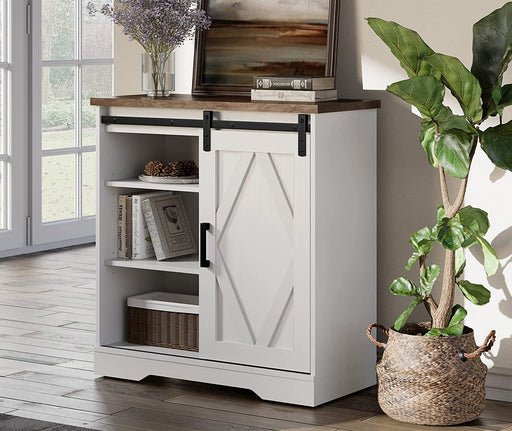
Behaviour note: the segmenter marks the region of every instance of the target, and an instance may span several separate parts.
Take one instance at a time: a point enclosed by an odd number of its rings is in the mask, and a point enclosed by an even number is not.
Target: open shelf
[[[122,349],[127,350],[138,351],[148,353],[167,355],[187,357],[195,358],[199,358],[200,356],[199,352],[167,348],[163,347],[159,347],[148,345],[133,344],[123,341],[113,343],[103,346],[105,347]]]
[[[105,185],[109,187],[139,189],[156,190],[169,191],[186,192],[199,193],[199,184],[168,184],[150,183],[146,182],[133,178],[134,179],[116,180],[109,180],[105,181]]]
[[[105,265],[109,266],[130,268],[137,269],[151,270],[167,272],[173,272],[189,274],[199,274],[199,262],[197,253],[188,256],[178,257],[163,261],[158,261],[154,258],[143,259],[139,260],[129,259],[110,259],[105,261]]]

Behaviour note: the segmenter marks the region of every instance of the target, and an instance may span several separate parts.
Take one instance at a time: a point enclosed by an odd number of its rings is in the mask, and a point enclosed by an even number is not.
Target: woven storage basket
[[[392,329],[388,331],[380,325],[374,324],[369,326],[367,334],[374,344],[385,348],[382,359],[376,366],[378,378],[378,402],[383,411],[389,416],[400,421],[425,425],[454,425],[477,419],[485,406],[485,377],[488,369],[479,358],[481,353],[490,349],[494,341],[494,330],[490,334],[481,348],[477,349],[472,329],[465,327],[463,335],[448,337],[426,337],[416,334],[425,334],[429,328],[429,323],[409,323],[399,332]],[[371,328],[377,326],[389,335],[387,344],[376,342],[370,334]]]
[[[194,310],[198,307],[191,304],[192,296],[186,295],[176,295],[159,292],[153,292],[128,298],[128,334],[127,339],[129,343],[149,345],[191,351],[198,351],[199,328],[198,330],[199,316]],[[180,304],[172,300],[185,300],[190,303]],[[187,308],[194,312],[184,312]]]
[[[194,314],[169,312],[144,309],[132,307],[128,307],[128,320],[129,324],[128,337],[128,342],[138,344],[143,344],[176,349],[194,351],[198,351],[198,322],[199,316]]]

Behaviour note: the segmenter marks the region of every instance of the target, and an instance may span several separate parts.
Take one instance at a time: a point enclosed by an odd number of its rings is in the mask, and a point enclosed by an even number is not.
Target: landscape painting
[[[230,93],[247,92],[253,83],[253,76],[262,75],[280,76],[289,75],[333,76],[337,30],[337,12],[339,8],[338,0],[206,0],[202,6],[212,18],[212,25],[210,29],[201,33],[196,43],[194,93]]]

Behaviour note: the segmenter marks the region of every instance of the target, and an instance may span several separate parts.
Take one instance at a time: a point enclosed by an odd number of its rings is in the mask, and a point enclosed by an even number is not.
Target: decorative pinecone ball
[[[179,161],[170,162],[168,165],[170,169],[170,175],[174,177],[193,176],[198,176],[198,167],[194,160],[181,160]]]
[[[197,164],[192,160],[187,160],[173,161],[166,164],[159,160],[153,160],[147,162],[144,168],[144,174],[148,176],[163,177],[174,177],[197,176],[199,170]]]
[[[165,168],[167,167],[162,161],[158,160],[153,160],[148,162],[147,162],[144,168],[144,174],[148,175],[149,176],[165,176]]]
[[[170,165],[168,164],[169,165],[165,165],[162,171],[163,176],[167,177],[169,176],[173,176],[172,173],[172,169]]]

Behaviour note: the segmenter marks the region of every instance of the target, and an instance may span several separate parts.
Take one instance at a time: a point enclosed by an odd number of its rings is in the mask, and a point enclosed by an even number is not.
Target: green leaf
[[[449,327],[456,325],[462,322],[466,316],[467,312],[461,305],[457,304],[452,308],[452,316],[448,326]]]
[[[484,268],[486,272],[487,276],[491,276],[495,274],[497,270],[499,265],[499,261],[497,255],[495,251],[489,243],[483,238],[475,233],[475,238],[481,246],[484,258]]]
[[[467,299],[473,303],[477,305],[483,305],[488,303],[491,295],[490,291],[483,286],[479,284],[474,284],[465,280],[461,280],[457,282],[457,283],[462,292]]]
[[[502,115],[503,109],[498,108],[498,106],[502,96],[502,91],[501,82],[502,80],[501,77],[498,83],[494,89],[491,95],[491,100],[488,107],[487,114],[491,116],[495,116],[499,114]]]
[[[438,225],[438,234],[437,238],[444,248],[451,250],[455,250],[461,247],[461,245],[465,238],[463,225],[455,219],[449,219],[445,218]]]
[[[440,132],[445,132],[452,129],[462,130],[463,131],[472,134],[477,134],[477,130],[468,122],[465,116],[454,115],[451,110],[443,105],[446,110],[445,112],[440,112],[436,120],[439,125]]]
[[[457,58],[437,53],[435,53],[423,59],[441,74],[443,82],[451,91],[458,101],[466,117],[475,123],[482,119],[482,108],[480,104],[481,93],[482,91],[479,83],[477,79]]]
[[[421,240],[418,244],[418,251],[427,257],[430,252],[435,244],[435,239],[429,239],[431,240],[424,239],[426,240]]]
[[[465,227],[464,232],[465,239],[464,240],[461,246],[461,247],[465,249],[469,248],[478,243],[476,239],[474,231],[470,229]],[[461,217],[457,214],[456,216],[460,218]]]
[[[431,75],[439,78],[439,74],[432,69],[430,65],[422,61],[423,58],[435,53],[421,38],[415,31],[406,28],[392,21],[387,21],[377,18],[367,18],[368,23],[373,30],[390,49],[393,54],[399,61],[401,66],[407,73],[409,77]]]
[[[471,71],[478,80],[482,90],[482,102],[485,117],[492,99],[492,94],[494,90],[499,83],[512,57],[512,27],[510,23],[512,22],[512,3],[509,2],[474,24],[473,29],[473,62]]]
[[[492,93],[491,98],[492,98],[490,107],[494,104],[493,110],[494,109],[495,111],[501,99],[502,95],[502,82],[498,82]],[[499,80],[502,81],[502,79]],[[491,112],[491,111],[492,110],[488,111]]]
[[[434,241],[431,230],[427,227],[424,227],[411,235],[409,242],[411,243],[414,249],[422,254],[427,255],[429,254],[434,244]]]
[[[424,301],[421,297],[416,297],[418,298],[413,299],[407,308],[400,315],[397,319],[394,324],[394,328],[397,332],[398,331],[404,326],[407,321],[407,320],[413,311],[416,307],[418,305]]]
[[[453,129],[449,131],[435,136],[435,156],[440,164],[445,170],[449,174],[457,178],[463,179],[467,176],[470,164],[470,153],[473,142],[473,136],[458,129]]]
[[[455,276],[456,280],[462,274],[464,269],[466,265],[466,260],[463,248],[458,248],[460,249],[455,250],[455,270],[456,274]]]
[[[495,166],[512,171],[512,122],[509,122],[502,125],[488,128],[480,134],[480,139],[482,148],[489,158],[494,164]]]
[[[488,110],[488,115],[494,116],[498,114],[502,117],[504,108],[512,105],[512,84],[507,84],[501,87],[502,76],[497,85],[493,91],[491,101]]]
[[[395,279],[390,286],[390,290],[393,294],[397,295],[408,296],[419,296],[419,290],[415,284],[411,281],[403,277],[398,277],[400,278]]]
[[[471,247],[476,244],[477,244],[477,241],[475,237],[471,232],[466,231],[464,232],[465,236],[465,239],[461,246],[464,249],[470,248]]]
[[[410,237],[410,241],[413,246],[417,249],[418,245],[419,242],[426,239],[431,239],[432,235],[431,230],[426,226],[413,233]]]
[[[403,100],[417,108],[425,120],[433,120],[438,116],[439,112],[442,108],[442,104],[444,97],[444,87],[440,81],[430,76],[423,76],[419,77],[413,77],[406,80],[397,82],[392,84],[387,87],[387,91],[399,97]]]
[[[422,289],[421,293],[424,295],[426,294],[430,294],[435,281],[439,275],[441,270],[439,266],[434,264],[427,267],[424,271],[420,278],[421,287]]]
[[[458,324],[444,329],[434,328],[425,334],[425,336],[433,337],[444,336],[457,336],[463,334],[464,325],[462,322]]]
[[[446,216],[445,210],[443,206],[442,205],[438,205],[437,210],[437,221],[438,223],[442,221]]]
[[[428,332],[424,335],[429,337],[448,336],[453,336],[462,335],[464,327],[463,321],[467,314],[467,311],[461,306],[457,304],[452,309],[452,316],[447,328],[442,329],[438,328],[433,328]]]
[[[410,270],[413,264],[419,259],[422,254],[421,252],[415,251],[409,259],[407,264],[405,268],[408,270]]]
[[[439,125],[439,130],[441,133],[452,129],[456,129],[461,130],[468,133],[476,135],[478,132],[478,130],[468,122],[465,116],[461,115],[454,115],[450,108],[442,105],[435,118],[435,122],[429,121],[423,121],[422,125],[426,131],[430,131],[431,127],[435,130],[435,123]]]
[[[435,156],[435,134],[436,136],[435,127],[435,123],[431,121],[423,121],[422,125],[422,129],[420,133],[419,138],[421,144],[427,155],[429,162],[432,166],[436,168],[439,166],[437,160]]]
[[[464,227],[466,227],[470,229],[474,232],[482,236],[486,234],[489,228],[489,224],[488,213],[481,209],[472,207],[468,205],[458,211],[458,215],[460,216],[460,220]]]
[[[497,105],[496,109],[499,110],[511,105],[512,105],[512,84],[507,84],[501,88],[500,94],[501,96]]]

